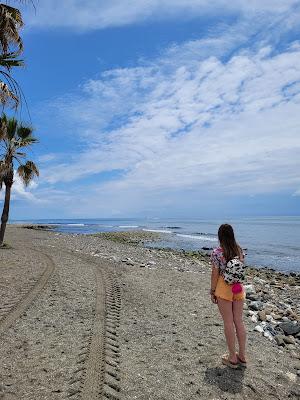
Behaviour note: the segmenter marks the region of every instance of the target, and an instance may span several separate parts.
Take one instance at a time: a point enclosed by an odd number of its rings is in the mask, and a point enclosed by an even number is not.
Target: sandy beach
[[[258,271],[250,269],[247,279],[249,291],[244,313],[248,331],[249,365],[247,369],[232,370],[220,364],[220,357],[226,350],[221,319],[216,306],[209,301],[210,269],[207,259],[188,256],[175,252],[144,248],[137,241],[113,240],[108,236],[67,235],[48,231],[9,226],[5,242],[11,246],[0,251],[1,285],[0,312],[0,335],[1,351],[0,374],[0,399],[36,400],[73,399],[168,400],[209,399],[300,399],[300,298],[300,281],[298,276],[286,276],[267,270]],[[277,332],[272,337],[266,333],[273,327]]]

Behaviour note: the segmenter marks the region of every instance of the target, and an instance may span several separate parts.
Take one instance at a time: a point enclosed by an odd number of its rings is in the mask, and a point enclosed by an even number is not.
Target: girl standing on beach
[[[223,275],[226,267],[227,262],[237,257],[243,262],[244,256],[242,249],[235,240],[234,232],[232,226],[228,224],[224,224],[219,227],[218,235],[220,246],[214,249],[211,256],[212,269],[211,278],[211,289],[210,291],[212,302],[217,304],[221,315],[223,319],[225,336],[229,352],[229,354],[222,357],[222,363],[232,368],[237,368],[239,365],[246,366],[245,350],[246,342],[246,332],[243,320],[243,307],[245,296],[244,290],[241,285],[240,292],[234,294],[233,286],[225,282]],[[239,344],[239,351],[237,354],[235,348],[236,336]]]

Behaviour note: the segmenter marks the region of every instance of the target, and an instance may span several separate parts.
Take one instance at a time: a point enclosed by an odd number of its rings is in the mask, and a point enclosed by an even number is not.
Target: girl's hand
[[[212,303],[217,304],[218,302],[217,297],[213,294],[211,294],[211,299]]]

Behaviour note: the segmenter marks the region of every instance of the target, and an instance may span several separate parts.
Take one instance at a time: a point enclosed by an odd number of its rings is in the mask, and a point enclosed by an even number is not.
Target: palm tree
[[[24,65],[23,61],[17,59],[17,58],[23,50],[23,43],[18,31],[23,27],[23,23],[22,16],[19,10],[6,4],[0,4],[0,83],[0,104],[4,105],[11,99],[17,108],[20,95],[20,89],[16,81],[11,76],[10,71],[12,67]]]
[[[31,161],[25,160],[26,154],[21,149],[28,147],[37,142],[37,139],[32,135],[33,129],[20,123],[14,118],[8,118],[4,113],[0,120],[0,138],[1,144],[4,150],[0,164],[0,191],[2,187],[5,183],[5,196],[1,220],[0,237],[0,246],[2,246],[7,222],[8,221],[10,204],[11,191],[14,180],[15,168],[15,164],[19,164],[16,172],[27,187],[30,182],[35,176],[39,176],[39,172],[37,166]]]
[[[0,54],[0,74],[3,78],[0,78],[0,104],[4,105],[10,101],[12,101],[15,107],[17,107],[19,103],[19,99],[21,95],[21,91],[19,86],[15,79],[11,76],[10,71],[12,67],[18,66],[22,66],[24,65],[23,61],[16,58],[18,56],[14,53],[8,53],[6,54]]]
[[[5,54],[11,52],[21,53],[23,49],[23,43],[21,38],[19,34],[19,30],[24,26],[23,22],[21,12],[16,8],[9,6],[6,4],[0,4],[0,40],[1,52]],[[11,50],[10,45],[15,45],[17,49]]]

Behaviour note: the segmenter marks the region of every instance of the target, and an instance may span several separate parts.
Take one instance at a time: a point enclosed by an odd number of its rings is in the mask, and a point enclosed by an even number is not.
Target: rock
[[[273,317],[270,315],[266,315],[266,321],[268,322],[272,322],[273,321]]]
[[[258,277],[254,277],[253,282],[259,284],[263,286],[265,285],[266,281]]]
[[[276,329],[274,329],[274,328],[270,323],[266,325],[266,329],[272,336],[272,337],[278,334],[277,333]]]
[[[254,330],[260,332],[258,333],[262,333],[264,330],[262,326],[258,325],[256,326],[255,326]]]
[[[278,346],[285,346],[284,337],[286,336],[282,335],[276,335],[274,338]]]
[[[261,310],[263,311],[259,311],[258,314],[258,316],[261,321],[266,321],[266,315],[265,311]]]
[[[256,311],[262,310],[264,308],[264,304],[262,302],[258,301],[252,301],[251,303],[250,301],[249,308]]]
[[[261,298],[260,297],[259,295],[255,293],[256,294],[250,294],[246,295],[247,299],[253,301],[257,301]]]
[[[147,264],[154,265],[157,263],[155,261],[151,260],[147,262],[149,263]]]
[[[284,336],[284,342],[287,344],[295,344],[295,340],[293,336]]]
[[[300,358],[300,354],[294,351],[290,351],[290,355],[291,357],[299,360]]]
[[[290,321],[288,317],[284,316],[282,317],[282,321],[287,322],[289,322]]]
[[[292,310],[288,310],[287,313],[289,316],[291,318],[296,320],[298,317],[296,313]]]
[[[295,324],[296,323],[290,322],[283,322],[280,326],[280,327],[287,336],[291,335],[295,336],[296,334],[300,333],[300,324],[299,322]]]
[[[293,373],[289,372],[287,372],[286,375],[291,382],[296,382],[297,380],[297,375]]]
[[[293,344],[286,344],[286,348],[287,347],[289,351],[291,351],[295,350],[295,345]]]
[[[273,335],[268,331],[264,331],[263,336],[267,338],[272,341],[273,339]]]
[[[258,321],[258,319],[256,315],[252,315],[250,319],[251,319],[252,322],[257,323]]]
[[[281,315],[272,313],[271,316],[272,316],[274,320],[281,320],[282,318],[282,316]]]
[[[254,285],[250,284],[246,285],[244,285],[244,288],[246,295],[257,293],[256,292]]]
[[[146,267],[146,265],[144,264],[140,264],[141,269],[142,267]]]

